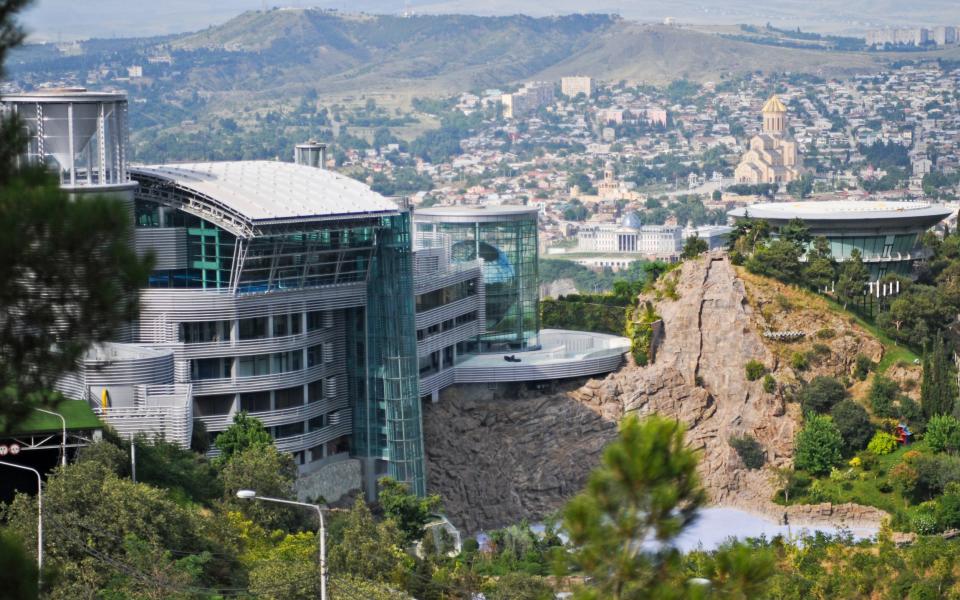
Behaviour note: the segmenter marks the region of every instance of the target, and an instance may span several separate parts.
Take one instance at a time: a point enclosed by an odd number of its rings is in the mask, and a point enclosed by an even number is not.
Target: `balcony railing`
[[[276,426],[305,421],[315,417],[348,407],[348,398],[344,395],[339,397],[320,400],[307,404],[284,409],[252,412],[248,415],[258,419],[266,426]],[[208,431],[222,431],[228,428],[233,420],[233,413],[228,414],[197,417],[196,420],[203,422]]]
[[[196,380],[192,382],[195,395],[222,394],[228,394],[238,392],[246,392],[267,391],[303,385],[330,376],[336,376],[341,369],[336,369],[337,364],[321,363],[311,368],[267,375],[227,378]]]

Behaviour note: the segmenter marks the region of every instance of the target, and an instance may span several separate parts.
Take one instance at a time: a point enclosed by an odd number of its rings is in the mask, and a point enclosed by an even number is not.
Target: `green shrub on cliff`
[[[653,341],[654,323],[660,320],[660,316],[655,311],[651,302],[647,301],[641,310],[638,318],[628,321],[626,332],[631,341],[631,354],[638,365],[645,366],[653,359]]]
[[[745,364],[746,377],[750,381],[756,381],[765,374],[766,369],[762,362],[755,359],[752,359]]]

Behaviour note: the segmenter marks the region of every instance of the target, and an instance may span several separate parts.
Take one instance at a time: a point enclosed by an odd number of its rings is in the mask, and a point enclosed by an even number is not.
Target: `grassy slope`
[[[877,458],[877,464],[869,469],[857,468],[841,465],[838,469],[849,474],[848,480],[832,479],[826,476],[815,479],[822,490],[822,496],[813,495],[810,489],[791,495],[790,504],[803,504],[823,502],[825,498],[834,503],[850,502],[880,508],[893,516],[892,525],[897,530],[909,530],[911,516],[917,509],[890,484],[888,474],[893,467],[900,463],[905,453],[911,450],[926,452],[926,445],[922,441]],[[883,346],[883,357],[875,368],[875,373],[883,373],[899,362],[907,363],[910,374],[918,370],[912,363],[917,356],[909,349],[899,345],[887,336],[876,326],[829,298],[801,289],[748,273],[745,269],[738,268],[738,274],[745,282],[748,292],[761,290],[768,295],[784,295],[795,309],[820,313],[825,323],[837,317],[861,335],[869,335]],[[866,394],[873,376],[862,382],[856,382],[847,392],[870,412],[870,407]],[[795,343],[791,344],[772,344],[775,352],[803,347]],[[774,500],[783,503],[782,494]],[[875,419],[881,429],[880,419]]]
[[[738,274],[748,285],[764,289],[768,292],[775,287],[776,293],[784,295],[797,307],[837,317],[859,329],[860,334],[869,335],[883,346],[883,356],[875,368],[875,372],[884,373],[890,367],[901,362],[911,365],[918,356],[910,349],[899,344],[881,331],[879,327],[853,312],[846,310],[838,303],[831,298],[792,286],[785,286],[775,281],[748,273],[744,268],[738,268]]]
[[[316,87],[323,96],[340,97],[354,93],[407,95],[442,94],[478,88],[501,86],[529,79],[554,79],[577,72],[608,81],[625,80],[663,83],[682,77],[705,82],[757,70],[807,72],[830,76],[875,70],[879,64],[899,57],[893,54],[843,53],[773,47],[726,39],[699,31],[610,19],[596,14],[543,19],[519,16],[485,18],[465,15],[421,16],[407,19],[394,16],[354,16],[290,9],[246,13],[220,26],[181,37],[172,43],[179,48],[226,47],[237,51],[241,62],[251,62],[224,77],[211,68],[200,69],[191,80],[203,89],[214,87],[235,95],[247,90],[295,94],[307,86]],[[271,61],[271,53],[292,52],[296,60]],[[257,61],[267,61],[269,68],[257,68]],[[920,58],[915,53],[903,57]]]

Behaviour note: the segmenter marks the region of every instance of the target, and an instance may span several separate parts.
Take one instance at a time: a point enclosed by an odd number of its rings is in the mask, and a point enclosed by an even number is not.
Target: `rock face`
[[[521,395],[497,399],[472,396],[466,388],[452,388],[443,395],[438,403],[425,407],[424,427],[430,489],[443,495],[448,515],[457,526],[470,532],[510,524],[525,516],[538,517],[558,510],[563,502],[582,488],[590,471],[598,462],[603,447],[616,436],[616,423],[562,393],[527,399]]]
[[[747,470],[728,440],[731,436],[751,434],[765,449],[768,464],[782,466],[790,464],[799,418],[797,405],[785,403],[782,392],[765,393],[762,381],[747,381],[745,364],[755,358],[772,369],[779,382],[789,377],[774,345],[766,344],[759,333],[766,317],[754,313],[743,282],[725,257],[704,256],[667,275],[674,292],[650,298],[663,321],[663,333],[654,364],[642,368],[631,364],[610,375],[547,394],[515,393],[505,399],[487,399],[478,388],[450,388],[423,413],[430,487],[443,496],[453,522],[469,531],[506,525],[524,517],[539,518],[555,510],[580,489],[597,462],[603,447],[616,436],[616,423],[627,413],[646,415],[654,412],[681,420],[687,427],[687,443],[701,452],[700,475],[712,502],[781,517],[784,511],[772,503],[773,484],[764,470]],[[791,508],[795,522],[846,519],[851,510],[828,514]],[[859,351],[870,351],[867,342],[846,335],[834,343],[856,344]],[[877,515],[858,514],[849,519],[864,523]],[[840,361],[829,370],[847,368]]]
[[[688,263],[675,276],[678,299],[657,301],[656,308],[663,319],[665,333],[654,364],[645,368],[629,367],[610,375],[601,387],[616,392],[602,396],[598,402],[600,413],[616,417],[633,411],[642,415],[655,412],[680,419],[688,428],[688,445],[702,451],[700,470],[702,480],[714,503],[750,508],[768,502],[773,492],[772,484],[763,472],[747,470],[727,441],[731,436],[749,434],[755,437],[765,449],[769,463],[782,466],[790,460],[797,419],[787,409],[781,396],[764,392],[761,381],[749,382],[746,377],[745,364],[754,358],[770,366],[775,359],[757,333],[743,284],[727,260],[704,257]],[[585,400],[580,390],[572,393],[573,398]]]

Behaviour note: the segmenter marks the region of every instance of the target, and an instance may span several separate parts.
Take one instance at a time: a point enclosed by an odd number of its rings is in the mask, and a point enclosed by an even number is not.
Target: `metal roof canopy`
[[[373,191],[363,183],[330,171],[289,163],[266,161],[227,161],[219,162],[139,166],[130,167],[131,176],[141,182],[140,195],[168,205],[176,205],[187,212],[209,220],[240,237],[247,238],[263,235],[263,230],[274,226],[343,219],[395,215],[399,209],[396,203]]]
[[[805,221],[836,222],[856,222],[862,225],[879,221],[917,220],[934,224],[953,213],[953,208],[922,202],[905,201],[901,202],[832,200],[826,201],[788,202],[778,203],[760,203],[731,210],[727,214],[736,218],[766,219],[777,221],[798,218]]]

